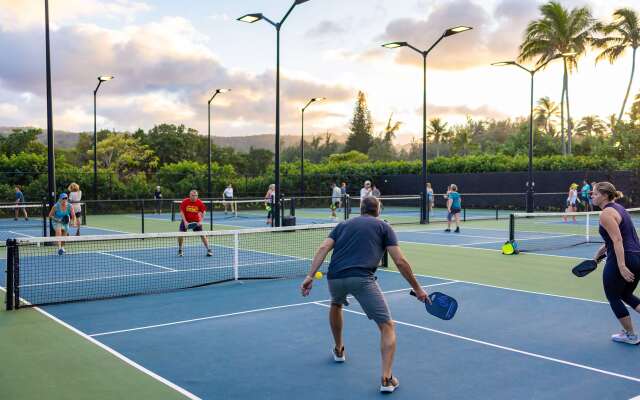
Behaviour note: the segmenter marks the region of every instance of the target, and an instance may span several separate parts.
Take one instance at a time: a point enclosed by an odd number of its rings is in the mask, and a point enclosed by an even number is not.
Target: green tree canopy
[[[371,114],[368,108],[365,93],[359,90],[350,126],[350,132],[345,145],[345,151],[355,150],[360,152],[366,154],[373,143],[373,124]]]

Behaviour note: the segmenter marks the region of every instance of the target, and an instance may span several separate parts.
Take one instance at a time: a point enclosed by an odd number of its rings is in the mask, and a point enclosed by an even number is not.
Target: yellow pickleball
[[[315,274],[315,278],[318,279],[322,279],[323,275],[323,274],[321,271],[317,271]]]

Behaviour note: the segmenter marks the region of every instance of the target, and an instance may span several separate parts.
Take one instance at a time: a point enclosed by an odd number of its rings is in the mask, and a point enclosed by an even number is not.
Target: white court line
[[[296,307],[313,304],[320,302],[326,302],[331,300],[329,299],[325,299],[284,305],[248,310],[238,312],[223,314],[209,316],[186,320],[176,321],[167,323],[144,326],[134,328],[91,334],[88,336],[95,337],[123,333],[131,332],[150,329],[196,322],[240,315],[273,310]],[[457,281],[449,281],[440,283],[421,286],[424,287],[432,287],[457,283]],[[383,292],[384,294],[410,290],[410,287],[401,289]]]
[[[189,399],[194,400],[202,400],[201,398],[163,377],[154,373],[110,347],[95,339],[74,327],[61,320],[49,313],[39,307],[32,307],[38,312],[55,322],[68,329],[79,336],[102,349],[134,368],[156,380],[185,396]],[[20,301],[26,304],[30,304],[21,298]],[[7,292],[5,288],[0,287],[0,290]]]
[[[105,228],[93,226],[89,226],[87,225],[85,226],[81,226],[81,229],[93,229],[100,230],[117,233],[124,234],[132,233],[130,232],[122,231]]]
[[[25,236],[23,237],[33,238],[34,236],[21,233],[13,231],[7,231],[5,232],[11,233],[16,235]]]
[[[105,252],[97,252],[97,254],[100,254],[112,257],[141,264],[159,268],[170,271],[176,271],[176,269],[174,269],[167,267],[142,261],[113,254],[112,254]]]
[[[609,371],[585,365],[543,355],[493,343],[472,338],[418,325],[396,320],[393,321],[397,325],[402,325],[454,338],[482,345],[519,354],[565,365],[583,369],[594,372],[635,382],[640,383],[640,378],[638,378]],[[364,313],[348,309],[344,309],[345,312],[366,316]],[[329,308],[329,306],[319,302],[315,302],[316,305]]]

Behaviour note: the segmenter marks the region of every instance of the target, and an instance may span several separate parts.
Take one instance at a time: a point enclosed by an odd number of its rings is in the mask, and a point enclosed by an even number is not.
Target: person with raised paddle
[[[599,222],[599,232],[603,239],[605,244],[599,248],[593,259],[598,260],[606,253],[606,261],[603,273],[603,282],[605,294],[615,315],[618,319],[623,328],[622,332],[611,336],[612,341],[636,345],[640,343],[640,339],[635,331],[628,311],[625,304],[640,313],[640,299],[633,294],[640,280],[640,241],[629,212],[621,205],[615,202],[623,196],[610,182],[599,182],[593,187],[592,198],[593,205],[602,209]]]
[[[417,281],[408,262],[399,247],[395,232],[387,223],[377,218],[380,213],[380,201],[371,195],[361,199],[361,216],[341,222],[331,232],[318,249],[313,259],[309,273],[302,283],[300,290],[303,296],[308,296],[312,290],[313,279],[329,252],[333,250],[327,276],[331,300],[329,319],[335,343],[332,353],[334,361],[340,363],[346,360],[342,334],[343,322],[342,307],[348,305],[347,297],[350,293],[357,299],[368,318],[374,320],[378,325],[381,335],[382,374],[380,392],[391,393],[400,385],[398,379],[392,375],[392,367],[396,344],[395,328],[387,303],[378,283],[375,273],[385,250],[390,254],[398,269],[413,289],[418,300],[430,302],[427,294]]]

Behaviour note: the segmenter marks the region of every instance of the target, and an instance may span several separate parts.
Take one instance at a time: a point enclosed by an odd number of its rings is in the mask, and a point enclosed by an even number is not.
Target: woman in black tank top
[[[622,332],[611,336],[612,341],[636,345],[640,343],[640,339],[634,331],[633,325],[625,303],[631,308],[640,313],[640,299],[633,294],[640,280],[640,242],[631,216],[625,208],[614,201],[622,196],[610,182],[600,182],[593,187],[592,200],[594,205],[601,208],[599,232],[603,239],[605,244],[599,248],[595,255],[596,260],[606,253],[607,259],[603,273],[603,283],[605,294],[615,315],[618,319],[623,328]]]

